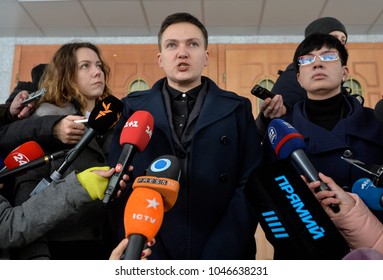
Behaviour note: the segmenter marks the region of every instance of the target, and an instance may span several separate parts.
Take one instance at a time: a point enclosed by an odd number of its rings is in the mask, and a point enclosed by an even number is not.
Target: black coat
[[[341,156],[359,160],[367,164],[376,164],[383,165],[383,124],[376,119],[373,109],[364,107],[353,97],[344,95],[349,111],[348,116],[340,120],[333,129],[329,131],[313,123],[308,120],[305,111],[305,102],[300,102],[295,105],[293,112],[287,115],[283,118],[293,126],[304,138],[306,149],[305,151],[309,159],[317,170],[333,178],[338,185],[350,191],[354,183],[361,178],[368,178],[372,179],[371,175],[357,168],[341,159]],[[265,140],[263,148],[266,161],[270,161],[266,155],[276,157],[268,140]],[[372,211],[383,221],[383,215],[382,211]]]
[[[254,123],[250,101],[233,93],[219,89],[213,81],[207,79],[208,89],[206,97],[194,129],[190,153],[186,154],[187,160],[187,178],[186,183],[181,185],[177,201],[173,208],[165,214],[164,220],[156,238],[156,243],[150,258],[155,259],[254,259],[256,254],[254,238],[257,222],[253,212],[244,197],[243,189],[251,171],[260,164],[261,156],[261,147]],[[161,90],[164,82],[163,78],[155,84],[152,89],[140,92],[132,93],[123,99],[124,105],[123,115],[116,127],[110,153],[110,162],[113,167],[122,151],[119,142],[121,130],[126,121],[135,111],[142,110],[150,112],[154,118],[154,128],[151,140],[143,152],[137,153],[133,160],[133,176],[142,176],[146,169],[154,159],[162,155],[175,155],[175,148]]]

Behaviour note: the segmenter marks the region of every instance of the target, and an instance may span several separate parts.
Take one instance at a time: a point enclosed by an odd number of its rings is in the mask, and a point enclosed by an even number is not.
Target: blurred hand
[[[124,238],[119,244],[112,252],[109,259],[112,260],[120,260],[124,252],[127,247],[129,240],[128,242],[128,238]],[[153,241],[147,242],[147,245],[148,247],[142,251],[141,260],[147,260],[147,257],[151,255],[151,248],[155,243],[155,239],[151,240]]]
[[[65,144],[77,144],[82,137],[85,131],[85,125],[82,123],[76,123],[73,121],[83,119],[85,118],[82,116],[68,115],[57,123],[53,128],[53,133],[55,137]]]
[[[281,117],[281,116],[285,115],[287,111],[286,108],[283,103],[283,99],[281,95],[275,95],[272,99],[270,98],[266,98],[262,103],[260,108],[260,112],[263,113],[264,117],[272,119]]]
[[[107,187],[109,182],[109,178],[115,173],[115,168],[111,168],[107,166],[101,167],[95,167],[89,168],[77,174],[76,173],[77,178],[84,188],[88,193],[93,200],[100,199],[98,200],[103,200],[105,195],[105,191]],[[116,198],[120,196],[122,190],[126,188],[126,183],[129,179],[129,175],[125,173],[119,183],[120,188],[117,190]],[[128,172],[133,171],[133,166],[129,166]]]
[[[21,119],[29,117],[31,114],[35,105],[35,102],[32,102],[24,106],[20,103],[24,100],[27,99],[29,95],[27,91],[23,90],[16,95],[12,102],[10,106],[10,113],[13,118]]]
[[[333,179],[319,172],[320,179],[330,187],[331,191],[320,191],[315,194],[315,189],[321,185],[319,181],[308,183],[306,179],[303,177],[304,180],[311,190],[326,212],[331,218],[346,214],[355,206],[355,201],[350,194],[345,191],[334,182]],[[329,204],[339,204],[340,210],[338,213],[334,213],[332,209],[330,208]]]

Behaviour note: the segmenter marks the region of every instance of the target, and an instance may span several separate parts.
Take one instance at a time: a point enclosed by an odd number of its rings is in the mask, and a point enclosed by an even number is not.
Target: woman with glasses
[[[279,76],[271,90],[271,91],[277,95],[272,99],[267,99],[261,103],[260,112],[256,119],[256,125],[261,135],[263,136],[271,119],[277,118],[293,110],[295,104],[307,97],[307,93],[299,84],[296,78],[294,63],[290,63],[284,71],[280,71]],[[311,22],[305,29],[304,34],[305,38],[315,33],[329,34],[335,37],[344,45],[346,45],[348,38],[348,34],[345,27],[338,19],[331,17],[321,17]]]
[[[351,191],[352,186],[358,179],[372,176],[367,173],[355,167],[341,158],[356,159],[368,164],[383,164],[383,124],[376,119],[373,109],[364,107],[353,97],[343,93],[342,82],[347,78],[349,71],[347,65],[348,53],[344,45],[334,36],[316,33],[306,38],[297,48],[294,57],[294,61],[298,83],[307,91],[307,98],[295,104],[294,110],[282,118],[288,122],[304,137],[305,145],[305,152],[312,163],[317,170],[331,177],[339,185],[347,191]],[[272,149],[269,140],[265,139],[263,147],[266,163],[275,160],[275,153]],[[383,211],[372,211],[383,222]]]

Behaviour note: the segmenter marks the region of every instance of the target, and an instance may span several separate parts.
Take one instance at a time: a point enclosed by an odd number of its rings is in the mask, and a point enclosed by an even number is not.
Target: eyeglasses
[[[314,63],[317,57],[323,62],[335,61],[340,59],[337,51],[326,51],[318,55],[313,55],[311,54],[305,55],[298,57],[298,62],[299,66],[303,66],[308,65]]]

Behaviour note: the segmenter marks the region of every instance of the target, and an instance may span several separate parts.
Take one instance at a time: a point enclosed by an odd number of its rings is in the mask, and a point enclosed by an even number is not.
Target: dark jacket
[[[0,127],[0,149],[1,155],[5,157],[14,149],[20,145],[28,141],[35,141],[39,143],[45,151],[45,148],[62,147],[66,146],[62,142],[55,137],[53,133],[53,126],[66,116],[54,115],[56,116],[46,116],[35,118],[29,118],[15,121],[9,124],[4,125]]]
[[[191,144],[191,152],[182,156],[187,158],[187,182],[180,186],[179,196],[175,205],[169,212],[165,213],[164,220],[157,236],[151,259],[254,259],[256,254],[254,238],[257,221],[243,194],[243,188],[251,171],[260,164],[261,156],[261,149],[252,114],[250,101],[233,93],[219,89],[213,81],[207,78],[208,86],[207,95],[195,126]],[[115,130],[110,152],[110,161],[111,167],[115,164],[121,152],[119,141],[121,130],[126,121],[135,111],[142,110],[147,111],[154,116],[154,128],[151,140],[144,151],[136,154],[132,162],[134,177],[144,175],[145,170],[154,159],[162,155],[175,155],[175,148],[161,90],[166,79],[162,79],[155,84],[152,89],[145,91],[132,93],[123,99],[124,105],[123,115]],[[123,218],[119,217],[122,224]]]
[[[294,63],[290,63],[287,67],[279,76],[271,90],[273,93],[281,95],[283,98],[283,102],[288,112],[292,111],[296,103],[307,98],[307,94],[305,90],[301,87],[297,80],[295,68]],[[256,125],[261,138],[263,138],[271,119],[264,117],[262,112],[260,112],[256,118]]]
[[[10,113],[10,104],[1,104],[0,107],[0,127],[7,124],[11,123],[11,122],[15,120],[12,117]]]
[[[55,250],[52,249],[46,250],[46,245],[41,241],[39,246],[32,244],[17,253],[20,258],[32,258],[46,254],[52,253],[51,257],[54,258],[64,259],[68,257],[71,259],[81,258],[80,253],[87,259],[100,258],[100,254],[104,254],[104,248],[110,245],[104,242],[105,234],[104,230],[106,225],[106,209],[101,201],[94,201],[81,209],[74,215],[64,223],[57,225],[49,231],[45,237],[50,245],[55,242],[59,249]],[[79,172],[91,167],[106,165],[112,133],[110,130],[104,135],[94,138],[71,164],[62,177],[75,170]],[[20,205],[25,201],[29,199],[31,192],[43,178],[49,179],[51,174],[60,167],[65,158],[61,158],[41,167],[34,169],[23,175],[16,178],[16,183],[15,187],[16,191],[15,204]],[[77,110],[72,106],[68,106],[63,108],[56,107],[50,104],[43,103],[34,114],[40,115],[44,115],[47,111],[50,115],[54,110],[57,115],[73,115],[78,114]],[[78,245],[70,255],[65,256],[65,244],[72,244],[76,241]],[[84,247],[87,242],[98,242],[93,244],[95,251],[83,252]],[[57,148],[44,151],[48,154],[61,150]],[[116,245],[112,240],[110,246]],[[102,257],[107,258],[110,252]],[[99,249],[99,255],[94,254]]]
[[[271,91],[277,94],[282,95],[285,107],[286,106],[290,112],[296,103],[306,98],[307,94],[305,90],[300,85],[297,80],[296,72],[295,67],[293,63],[290,63],[287,67],[280,75],[276,81]]]
[[[372,179],[369,174],[355,167],[340,158],[345,157],[359,160],[367,164],[383,164],[383,124],[378,121],[374,115],[373,109],[364,107],[354,97],[343,95],[349,108],[349,113],[347,117],[340,120],[333,129],[329,131],[309,121],[305,112],[305,101],[300,102],[295,105],[293,112],[282,118],[294,126],[297,131],[303,135],[306,146],[306,153],[309,159],[317,170],[333,178],[336,183],[342,187],[347,187],[347,190],[351,191],[352,186],[358,179],[369,177]],[[263,148],[266,161],[270,161],[275,160],[275,154],[267,138],[265,139]],[[377,213],[377,211],[373,211],[382,221],[383,213]]]

